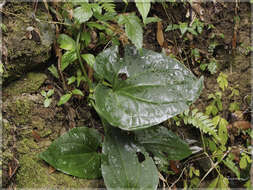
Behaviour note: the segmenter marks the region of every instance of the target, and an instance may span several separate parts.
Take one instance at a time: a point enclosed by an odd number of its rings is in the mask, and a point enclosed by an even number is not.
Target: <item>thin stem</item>
[[[88,76],[84,67],[80,54],[79,44],[81,31],[82,31],[82,27],[81,25],[80,30],[77,37],[76,44],[76,49],[77,55],[80,65],[81,69],[86,80],[88,82],[89,90],[92,88],[92,84],[91,81]]]

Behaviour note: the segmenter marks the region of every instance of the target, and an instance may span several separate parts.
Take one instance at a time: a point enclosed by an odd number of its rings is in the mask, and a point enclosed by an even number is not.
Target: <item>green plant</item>
[[[182,36],[187,32],[189,32],[194,35],[197,36],[197,35],[202,33],[204,26],[204,24],[200,21],[198,20],[200,19],[195,18],[193,22],[191,23],[193,24],[189,24],[185,22],[181,22],[178,24],[169,24],[165,30],[165,32],[173,30],[175,30],[179,29],[181,33],[181,37]]]
[[[149,50],[143,49],[139,52],[134,46],[125,46],[124,58],[120,58],[118,54],[118,46],[112,46],[96,56],[94,64],[91,64],[97,76],[97,84],[95,84],[94,90],[90,91],[89,100],[101,118],[104,128],[105,136],[103,141],[102,136],[95,129],[84,127],[75,128],[53,142],[47,150],[39,156],[57,169],[68,174],[88,179],[97,178],[103,176],[106,185],[108,189],[117,188],[145,188],[156,189],[158,184],[159,179],[157,170],[151,155],[162,160],[180,160],[190,155],[191,152],[187,144],[171,132],[166,128],[161,126],[154,126],[184,111],[194,101],[198,98],[203,86],[203,78],[197,79],[186,67],[176,60],[166,56]],[[102,147],[102,154],[99,148]]]
[[[45,98],[44,103],[44,107],[49,107],[52,101],[52,98],[49,98],[54,94],[54,90],[52,89],[51,89],[47,92],[46,93],[43,89],[41,92],[41,95]]]
[[[213,114],[211,115],[215,116],[219,113],[218,112],[223,110],[222,101],[221,102],[222,93],[218,91],[219,92],[217,92],[214,94],[212,94],[212,93],[208,95],[208,99],[212,99],[212,101],[206,108],[206,115],[208,115]]]

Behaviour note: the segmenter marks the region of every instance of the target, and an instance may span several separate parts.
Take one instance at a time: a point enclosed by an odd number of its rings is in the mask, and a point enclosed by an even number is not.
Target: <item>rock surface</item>
[[[43,8],[38,8],[34,16],[33,14],[34,10],[31,3],[12,2],[5,5],[4,10],[6,13],[3,18],[3,23],[6,27],[6,31],[3,31],[3,49],[7,49],[7,52],[3,52],[4,68],[4,72],[3,76],[4,82],[13,80],[18,78],[22,76],[29,71],[35,68],[41,68],[45,66],[45,62],[50,58],[51,54],[52,45],[55,37],[55,26],[49,22],[53,20],[44,9],[41,3],[38,6]]]
[[[15,173],[16,180],[15,182],[18,188],[68,188],[94,188],[102,185],[100,180],[92,180],[78,179],[68,175],[55,171],[51,173],[50,167],[43,161],[38,158],[38,154],[46,149],[51,143],[55,139],[61,135],[67,128],[65,124],[65,115],[63,109],[60,107],[55,107],[56,100],[52,100],[55,102],[50,107],[46,108],[42,105],[44,100],[40,93],[39,89],[45,80],[47,76],[41,73],[28,73],[25,77],[12,83],[4,89],[3,94],[3,159],[3,182],[4,188],[9,182],[8,178],[10,170],[14,171],[18,167]]]

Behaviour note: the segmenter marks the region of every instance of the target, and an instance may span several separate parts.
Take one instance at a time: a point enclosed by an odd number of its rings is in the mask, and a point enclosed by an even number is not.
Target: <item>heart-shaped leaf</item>
[[[102,173],[105,183],[106,187],[109,189],[146,189],[156,189],[159,181],[158,172],[154,163],[152,159],[148,155],[142,148],[137,146],[131,138],[125,134],[123,134],[121,130],[116,128],[112,128],[111,131],[106,134],[105,139],[103,146],[103,152],[105,155],[104,159],[102,159]]]
[[[142,130],[140,131],[136,131],[135,134],[138,142],[143,146],[144,146],[147,151],[152,152],[154,156],[161,157],[159,156],[165,157],[169,160],[181,160],[191,155],[191,151],[187,143],[186,143],[173,133],[166,128],[161,126],[156,126],[151,128]]]
[[[100,164],[100,154],[96,152],[100,145],[101,141],[101,137],[96,130],[90,128],[84,127],[79,127],[71,130],[67,133],[60,137],[52,143],[46,151],[41,153],[39,156],[41,158],[58,170],[68,174],[82,178],[91,179],[97,178],[101,177]]]
[[[108,81],[111,85],[98,84],[94,91],[95,102],[92,104],[101,117],[108,121],[112,126],[116,126],[126,130],[135,130],[149,127],[160,123],[182,112],[189,107],[190,104],[197,99],[200,94],[203,87],[203,78],[198,79],[183,65],[178,61],[163,54],[157,53],[150,50],[143,49],[141,54],[135,47],[127,46],[125,50],[125,54],[124,58],[119,58],[117,45],[105,50],[96,57],[96,61],[94,65],[95,72],[102,78]]]

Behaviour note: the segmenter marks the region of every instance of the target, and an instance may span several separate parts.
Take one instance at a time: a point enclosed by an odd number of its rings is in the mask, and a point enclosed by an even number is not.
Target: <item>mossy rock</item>
[[[34,19],[32,13],[34,12],[32,3],[19,2],[15,3],[10,3],[5,6],[5,10],[11,13],[16,16],[3,17],[3,23],[6,27],[7,31],[3,33],[3,37],[4,45],[8,51],[8,63],[5,64],[5,70],[3,76],[4,83],[9,82],[22,76],[29,71],[33,69],[46,67],[45,62],[50,58],[51,54],[52,45],[55,37],[55,26],[49,22],[53,20],[52,19],[45,9],[43,4],[39,3],[37,10],[35,14],[36,19]],[[29,35],[29,31],[31,28],[36,29],[32,31],[38,31],[38,37],[39,41]]]
[[[41,86],[47,78],[47,77],[44,73],[34,72],[30,72],[21,79],[13,82],[9,84],[6,88],[3,89],[4,95],[9,96],[16,96],[20,95],[24,93],[33,93],[37,91]]]
[[[79,179],[56,171],[50,174],[50,171],[48,165],[46,165],[43,161],[38,158],[37,153],[30,153],[23,155],[19,160],[20,168],[17,174],[17,188],[97,188],[102,185],[100,180],[91,180]]]

